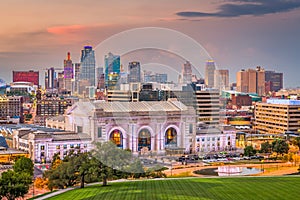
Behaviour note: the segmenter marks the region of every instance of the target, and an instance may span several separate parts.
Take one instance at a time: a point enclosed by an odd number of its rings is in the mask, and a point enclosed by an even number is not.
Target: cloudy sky
[[[113,35],[129,29],[145,27],[161,27],[176,30],[194,39],[207,51],[217,64],[218,68],[226,68],[230,70],[231,81],[235,81],[235,73],[242,68],[252,68],[258,65],[284,73],[285,87],[293,87],[300,86],[300,0],[206,0],[158,0],[154,1],[144,0],[63,0],[44,1],[40,0],[12,0],[0,2],[0,18],[1,22],[0,35],[0,65],[1,69],[0,78],[10,82],[12,78],[11,70],[26,70],[31,69],[40,70],[43,76],[43,70],[49,67],[61,67],[67,51],[71,52],[73,62],[78,62],[82,47],[88,44],[95,47]],[[195,63],[201,72],[205,64]]]

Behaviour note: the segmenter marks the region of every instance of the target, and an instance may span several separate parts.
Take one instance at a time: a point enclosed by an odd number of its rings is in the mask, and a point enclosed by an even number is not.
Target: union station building
[[[164,153],[170,151],[181,151],[190,152],[195,151],[196,121],[196,114],[194,108],[185,106],[181,102],[174,100],[168,101],[120,102],[106,102],[102,101],[88,102],[77,102],[66,110],[64,117],[63,124],[60,119],[61,128],[67,131],[73,131],[79,133],[89,134],[93,141],[98,142],[113,141],[119,148],[128,149],[135,153],[145,150],[153,152]],[[52,128],[58,124],[58,120],[55,118],[47,120],[46,125]]]

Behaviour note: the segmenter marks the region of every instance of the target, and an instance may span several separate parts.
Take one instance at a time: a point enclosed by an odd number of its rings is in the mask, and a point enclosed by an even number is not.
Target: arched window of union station
[[[147,129],[143,129],[139,132],[138,137],[138,151],[139,151],[143,148],[145,147],[149,149],[147,150],[151,150],[151,134],[149,130]]]
[[[122,148],[123,148],[123,135],[121,131],[117,129],[115,129],[115,131],[114,129],[110,135],[110,140],[115,143],[117,147]]]
[[[165,145],[168,146],[172,146],[176,147],[177,145],[177,132],[175,128],[171,127],[167,129],[165,133]]]

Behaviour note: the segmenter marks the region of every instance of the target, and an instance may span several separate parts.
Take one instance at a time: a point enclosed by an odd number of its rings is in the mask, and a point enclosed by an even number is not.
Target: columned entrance
[[[142,151],[140,150],[145,147],[148,148],[149,152],[151,149],[151,134],[149,130],[147,129],[143,129],[139,132],[138,137],[138,151]]]

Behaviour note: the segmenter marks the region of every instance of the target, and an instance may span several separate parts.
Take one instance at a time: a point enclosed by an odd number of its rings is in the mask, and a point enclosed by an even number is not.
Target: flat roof
[[[282,99],[267,99],[267,103],[269,104],[273,104],[288,105],[300,105],[300,100],[296,100]]]

